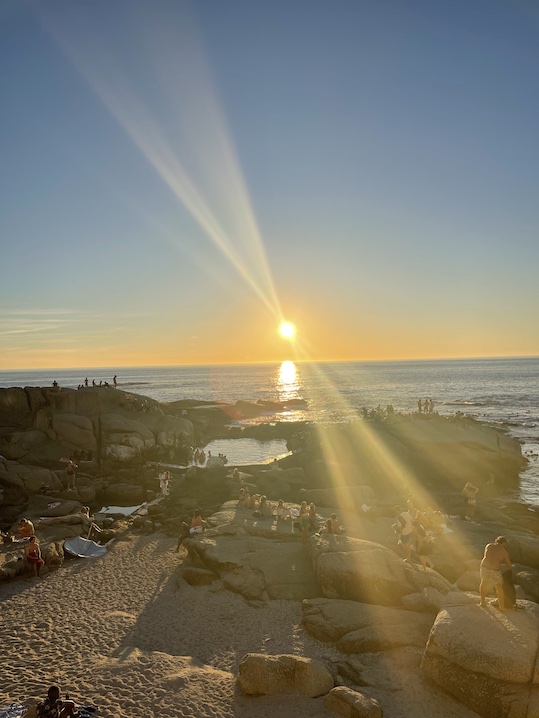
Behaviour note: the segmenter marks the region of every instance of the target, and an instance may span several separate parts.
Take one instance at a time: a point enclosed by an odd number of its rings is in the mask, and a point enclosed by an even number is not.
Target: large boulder
[[[1,462],[0,475],[0,486],[7,487],[17,487],[25,496],[29,496],[38,493],[43,485],[47,485],[52,491],[61,491],[62,485],[56,474],[45,468],[41,468],[37,466],[23,464],[15,461],[9,461],[6,463]]]
[[[286,654],[273,655],[249,653],[240,661],[239,668],[238,683],[244,694],[251,695],[276,695],[286,693],[300,693],[313,698],[326,694],[334,687],[334,680],[331,673],[322,662],[304,657]]]
[[[416,613],[402,609],[379,606],[351,601],[316,598],[304,600],[302,604],[303,624],[306,630],[318,640],[334,643],[339,651],[348,654],[387,650],[400,646],[412,645],[423,648],[426,642],[434,620],[434,616],[423,613]]]
[[[524,602],[525,610],[502,613],[492,608],[482,609],[477,605],[447,606],[437,615],[421,664],[422,671],[446,691],[485,718],[537,718],[539,714],[539,672],[538,657],[539,635],[539,606],[530,602]]]
[[[241,528],[237,534],[234,528],[227,528],[224,534],[216,533],[219,529],[211,530],[188,539],[183,542],[194,565],[214,572],[221,578],[227,588],[242,595],[249,600],[268,598],[274,600],[288,599],[295,600],[319,595],[319,590],[309,560],[301,543],[246,535]]]
[[[427,587],[432,587],[444,594],[451,590],[451,584],[433,570],[421,571],[415,566],[400,559],[393,551],[373,542],[341,536],[321,537],[313,536],[310,540],[310,548],[316,577],[320,584],[324,597],[346,599],[382,605],[399,605],[403,596],[421,591]]]
[[[52,427],[55,432],[58,439],[73,448],[92,451],[95,455],[97,444],[92,421],[88,417],[71,414],[54,414],[52,421]]]

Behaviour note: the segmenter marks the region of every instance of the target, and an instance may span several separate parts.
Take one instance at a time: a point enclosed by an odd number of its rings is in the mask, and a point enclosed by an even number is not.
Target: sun
[[[279,328],[279,332],[282,338],[291,340],[295,336],[296,330],[295,326],[291,322],[283,321]]]

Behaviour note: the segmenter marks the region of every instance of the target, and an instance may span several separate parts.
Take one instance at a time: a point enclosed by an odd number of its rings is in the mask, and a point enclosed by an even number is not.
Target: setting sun
[[[282,337],[286,339],[291,339],[295,336],[296,330],[294,324],[285,321],[281,323],[279,328],[279,332]]]

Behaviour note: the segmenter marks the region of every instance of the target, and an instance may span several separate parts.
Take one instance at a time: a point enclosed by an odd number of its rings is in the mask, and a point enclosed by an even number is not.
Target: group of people
[[[93,705],[86,705],[77,707],[74,701],[70,699],[69,694],[65,693],[65,699],[61,699],[61,692],[58,686],[54,685],[49,687],[47,694],[47,698],[37,704],[36,711],[37,718],[68,718],[72,716],[75,718],[89,718],[97,711],[97,707]]]
[[[91,384],[93,387],[100,386],[110,387],[109,382],[101,380],[100,379],[98,383],[95,379],[92,379]],[[77,386],[77,389],[82,389],[91,385],[87,376],[82,383]],[[118,386],[117,375],[114,375],[112,382],[115,389]],[[57,382],[53,382],[53,386],[58,386]]]
[[[318,516],[315,504],[303,501],[298,509],[294,507],[288,507],[282,499],[278,500],[275,506],[265,495],[256,493],[251,495],[246,487],[240,487],[238,502],[239,507],[253,510],[253,518],[272,518],[278,520],[292,520],[293,528],[297,527],[301,533],[302,540],[305,544],[309,535],[315,533],[341,534],[343,530],[338,521],[336,513],[326,520]]]
[[[434,414],[434,403],[432,399],[427,398],[422,402],[421,398],[418,401],[418,413],[429,414]]]
[[[446,520],[444,516],[439,510],[435,510],[430,507],[423,511],[418,509],[412,496],[408,496],[405,509],[398,505],[394,509],[396,520],[392,527],[398,538],[398,543],[405,555],[405,560],[411,562],[413,552],[417,553],[422,569],[433,568],[434,565],[430,557],[434,552],[436,535],[442,534],[447,528]]]

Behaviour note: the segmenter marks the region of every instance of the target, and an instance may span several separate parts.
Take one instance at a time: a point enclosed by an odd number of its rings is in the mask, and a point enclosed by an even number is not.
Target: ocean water
[[[120,389],[145,395],[160,401],[195,399],[233,403],[238,400],[275,400],[283,402],[300,397],[308,404],[275,414],[269,412],[265,420],[338,422],[354,418],[363,407],[372,408],[392,404],[395,411],[416,411],[418,399],[431,398],[436,412],[446,416],[461,411],[483,421],[505,426],[511,434],[521,441],[523,452],[531,462],[521,476],[521,497],[539,505],[539,357],[521,358],[504,358],[307,364],[288,361],[278,364],[207,366],[131,367],[13,372],[0,372],[0,387],[21,386],[50,386],[55,379],[62,386],[75,388],[86,379],[112,383],[113,374],[117,375]]]

